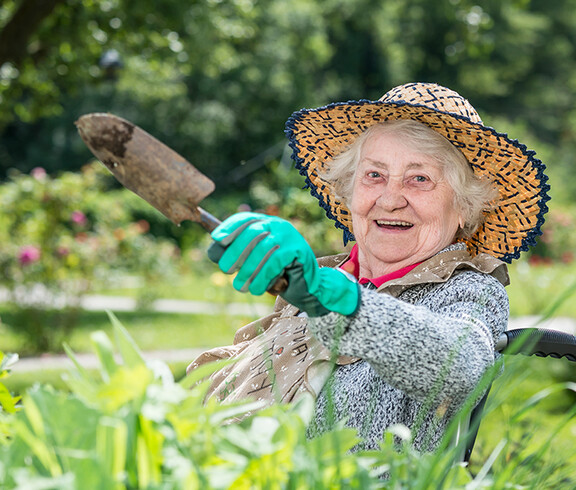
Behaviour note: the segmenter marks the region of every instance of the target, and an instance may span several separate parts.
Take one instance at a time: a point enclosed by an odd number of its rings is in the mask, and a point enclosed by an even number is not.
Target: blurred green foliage
[[[0,484],[4,488],[102,488],[131,489],[174,488],[204,489],[233,488],[333,488],[343,485],[353,488],[376,488],[379,481],[374,466],[381,459],[376,455],[353,455],[346,453],[358,440],[352,430],[340,428],[315,441],[307,441],[304,427],[313,412],[310,400],[291,407],[276,406],[249,418],[248,414],[261,407],[259,403],[219,404],[213,401],[203,404],[209,383],[200,381],[220,366],[205,366],[177,384],[168,367],[161,363],[145,363],[137,347],[115,318],[115,346],[103,332],[95,332],[91,340],[100,363],[97,376],[83,368],[69,351],[77,367],[65,378],[71,393],[57,391],[47,386],[41,386],[28,390],[15,414],[10,400],[0,399],[0,429],[5,432],[0,440]],[[236,417],[245,418],[242,423],[230,423]],[[3,406],[12,408],[4,413]]]
[[[202,366],[177,383],[168,366],[160,362],[145,362],[137,346],[113,315],[114,341],[102,332],[92,334],[92,344],[99,361],[96,371],[89,371],[67,350],[75,366],[64,378],[68,391],[40,384],[25,391],[21,401],[11,396],[0,381],[0,485],[4,488],[47,488],[70,489],[96,488],[133,489],[370,489],[375,488],[447,489],[572,488],[574,484],[573,451],[549,446],[561,437],[576,409],[573,405],[541,431],[531,430],[531,421],[542,419],[538,414],[543,404],[554,402],[556,394],[576,389],[574,383],[560,383],[539,392],[527,400],[525,394],[515,406],[498,399],[488,407],[492,413],[502,408],[507,426],[494,430],[487,446],[482,448],[485,460],[474,474],[459,462],[464,437],[458,445],[451,442],[457,423],[452,423],[440,449],[434,453],[418,453],[412,448],[410,430],[402,425],[393,426],[385,433],[379,451],[351,451],[360,440],[356,432],[338,423],[332,431],[313,439],[306,438],[306,427],[313,415],[314,400],[305,397],[290,405],[277,404],[263,410],[257,401],[221,405],[213,400],[205,401],[208,374],[226,364],[211,364]],[[15,359],[4,361],[0,351],[0,377],[6,376]],[[502,392],[508,393],[508,380],[502,383]],[[507,376],[517,378],[521,373],[516,370]],[[378,478],[385,473],[388,479]]]
[[[544,264],[549,265],[555,262],[567,264],[572,263],[576,257],[575,253],[576,249],[576,236],[574,232],[576,221],[576,206],[561,206],[550,211],[546,218],[546,222],[543,228],[543,234],[536,245],[532,250],[530,258],[530,263],[534,265]]]
[[[252,182],[245,197],[246,202],[240,206],[240,210],[252,210],[282,217],[291,221],[294,226],[304,235],[318,257],[343,252],[343,235],[341,230],[336,229],[335,224],[332,220],[326,219],[324,210],[318,205],[318,201],[302,188],[302,178],[291,165],[274,162],[269,167],[269,173]]]
[[[188,3],[112,0],[103,1],[51,0],[53,6],[39,23],[23,22],[18,14],[34,4],[35,0],[10,0],[0,4],[0,173],[14,166],[26,172],[39,165],[51,172],[64,169],[78,169],[90,158],[72,124],[83,112],[110,111],[133,121],[181,153],[217,183],[217,194],[248,187],[251,181],[262,177],[266,164],[283,153],[283,123],[294,110],[336,101],[364,98],[375,99],[395,85],[411,81],[434,81],[448,86],[468,97],[489,125],[498,121],[497,129],[524,140],[529,138],[539,152],[546,145],[553,149],[554,174],[570,168],[575,151],[576,111],[575,95],[576,1],[519,0],[478,2],[474,0],[385,0],[378,2],[366,0],[200,0]],[[569,198],[575,188],[571,181],[558,179],[555,184],[569,188]]]

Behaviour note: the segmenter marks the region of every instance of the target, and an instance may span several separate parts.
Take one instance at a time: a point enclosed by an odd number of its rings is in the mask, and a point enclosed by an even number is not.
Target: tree
[[[38,29],[40,25],[52,12],[56,6],[65,0],[24,0],[15,8],[14,12],[0,33],[0,67],[5,63],[10,62],[17,66],[26,58],[29,53],[28,48],[30,39]]]
[[[196,2],[190,5],[178,5],[173,2],[134,2],[127,0],[92,3],[67,0],[56,9],[29,39],[29,45],[41,46],[45,56],[32,62],[32,57],[24,58],[19,64],[7,62],[2,67],[0,124],[4,125],[1,153],[3,167],[44,165],[50,170],[73,166],[68,160],[90,157],[74,134],[73,120],[84,112],[111,111],[132,120],[181,152],[225,184],[228,169],[271,148],[278,148],[274,156],[280,155],[284,119],[316,91],[317,80],[309,74],[327,62],[330,51],[325,35],[320,6],[302,0],[247,2]],[[107,79],[98,63],[103,53],[112,49],[120,53],[124,67],[117,79]]]

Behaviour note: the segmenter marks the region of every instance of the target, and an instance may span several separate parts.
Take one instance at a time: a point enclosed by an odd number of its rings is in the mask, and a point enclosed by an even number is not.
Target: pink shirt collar
[[[394,279],[400,278],[404,276],[420,264],[421,262],[408,266],[396,271],[374,278],[359,277],[358,248],[356,243],[351,250],[349,260],[340,266],[340,268],[350,272],[353,269],[353,274],[358,280],[360,284],[365,284],[372,283],[377,289],[383,284]]]

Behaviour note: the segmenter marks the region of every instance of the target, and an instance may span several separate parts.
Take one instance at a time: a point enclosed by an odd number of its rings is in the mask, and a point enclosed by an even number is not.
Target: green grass
[[[152,284],[146,284],[138,277],[114,277],[106,288],[97,288],[93,293],[98,295],[121,296],[140,300],[138,310],[133,312],[113,311],[125,325],[142,350],[190,348],[201,347],[208,348],[232,343],[235,331],[240,327],[258,318],[256,307],[251,315],[250,305],[267,305],[272,309],[275,298],[267,294],[257,297],[237,292],[232,286],[230,276],[199,266],[170,279]],[[28,355],[34,352],[22,332],[29,327],[31,320],[60,326],[62,319],[50,320],[50,315],[38,315],[34,318],[26,317],[13,305],[0,303],[0,350]],[[96,330],[111,331],[111,324],[105,311],[82,311],[67,341],[76,352],[90,351],[90,333]],[[220,314],[187,314],[154,312],[152,306],[155,299],[171,299],[201,301],[223,306]],[[248,314],[234,315],[227,313],[224,306],[234,303],[247,305]]]
[[[220,303],[271,303],[273,300],[270,295],[254,296],[236,291],[232,286],[233,276],[227,275],[212,267],[199,263],[197,267],[188,266],[177,275],[157,283],[145,283],[143,279],[137,276],[112,278],[108,280],[108,284],[97,287],[94,293],[115,296],[125,296],[136,298],[143,295],[153,298],[158,298],[203,301],[208,301]]]
[[[509,265],[511,283],[507,289],[510,300],[511,316],[540,315],[547,311],[551,305],[566,293],[570,293],[570,297],[555,311],[555,316],[568,316],[576,319],[576,301],[570,300],[576,289],[576,263],[532,266],[524,258]],[[273,299],[268,295],[257,297],[237,292],[232,286],[232,277],[223,274],[214,268],[200,262],[196,267],[190,267],[179,275],[165,282],[146,286],[136,278],[118,278],[114,285],[100,288],[96,292],[100,294],[127,296],[136,298],[143,295],[155,298],[163,298],[210,301],[222,303],[237,302],[261,302],[271,304]]]
[[[148,311],[137,311],[133,312],[114,312],[131,334],[142,350],[202,347],[213,347],[232,343],[235,331],[240,327],[257,318],[257,314],[233,316],[226,314],[209,315],[205,314],[181,314],[163,313]],[[72,332],[67,342],[75,351],[82,352],[91,351],[90,340],[90,333],[97,330],[103,330],[109,333],[112,329],[110,321],[105,311],[85,311],[80,313],[77,326]],[[1,350],[5,352],[17,352],[22,354],[22,346],[25,341],[23,337],[17,330],[8,326],[14,324],[15,310],[8,305],[0,305],[0,314],[3,322],[0,326]]]
[[[565,389],[551,394],[545,398],[523,417],[514,418],[518,411],[532,397],[538,393],[564,382],[576,382],[574,363],[566,360],[523,356],[519,355],[506,357],[506,368],[504,374],[494,382],[480,427],[478,438],[471,459],[471,472],[477,473],[503,438],[510,442],[504,449],[506,457],[502,461],[509,461],[518,454],[525,459],[527,466],[534,465],[531,469],[534,474],[533,488],[540,488],[536,482],[536,478],[542,476],[538,474],[537,468],[558,469],[558,488],[574,488],[576,484],[576,453],[574,441],[576,434],[576,419],[572,418],[558,433],[557,429],[565,420],[566,414],[573,409],[576,399],[576,393]],[[551,443],[544,455],[544,463],[534,463],[534,453],[551,437]],[[496,474],[506,472],[506,466],[501,464],[493,469]]]

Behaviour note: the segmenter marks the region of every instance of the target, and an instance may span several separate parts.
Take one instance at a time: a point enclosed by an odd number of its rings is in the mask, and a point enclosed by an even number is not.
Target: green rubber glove
[[[253,213],[239,213],[230,217],[212,232],[213,243],[208,250],[208,256],[212,261],[217,263],[222,271],[229,274],[237,273],[232,285],[239,291],[260,295],[270,288],[277,278],[283,275],[288,279],[288,289],[279,295],[311,316],[320,316],[332,311],[347,315],[354,314],[358,307],[360,297],[359,286],[353,277],[341,270],[329,268],[320,268],[312,250],[300,233],[287,221],[276,217]]]

